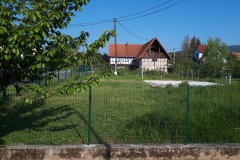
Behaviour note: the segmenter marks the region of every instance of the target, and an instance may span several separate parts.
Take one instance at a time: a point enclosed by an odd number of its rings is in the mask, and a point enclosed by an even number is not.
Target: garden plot
[[[167,85],[171,85],[175,87],[176,87],[180,86],[178,85],[184,82],[189,82],[187,83],[191,86],[209,86],[218,85],[218,83],[207,82],[193,81],[182,81],[166,80],[144,80],[144,82],[145,82],[152,86],[153,87],[166,87]]]

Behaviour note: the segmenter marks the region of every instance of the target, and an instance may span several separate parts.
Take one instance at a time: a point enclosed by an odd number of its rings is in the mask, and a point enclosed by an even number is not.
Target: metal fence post
[[[186,140],[186,144],[190,143],[189,142],[189,107],[190,93],[190,86],[191,85],[187,84],[187,90],[186,105],[186,138],[185,136]]]
[[[58,69],[58,76],[57,75],[58,79],[58,83],[59,85],[59,81],[60,77],[59,76],[60,76],[59,71]]]
[[[90,85],[89,90],[89,106],[88,121],[88,145],[92,144],[91,143],[91,114],[92,100],[92,88]]]

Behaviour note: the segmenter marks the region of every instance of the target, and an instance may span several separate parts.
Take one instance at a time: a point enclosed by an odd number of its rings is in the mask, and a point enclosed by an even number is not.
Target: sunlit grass
[[[91,127],[91,143],[142,143],[146,144],[167,143],[185,143],[186,139],[186,104],[187,88],[184,84],[177,88],[169,86],[165,88],[153,88],[134,75],[129,74],[128,76],[114,76],[101,79],[99,85],[92,87],[92,100],[91,104],[92,108]],[[33,105],[26,105],[21,98],[11,95],[9,104],[0,106],[0,143],[5,144],[86,144],[88,140],[89,89],[78,94],[70,96],[62,96],[52,97],[46,100],[36,99]],[[189,137],[190,143],[240,143],[240,106],[239,102],[240,96],[239,92],[240,88],[239,84],[208,87],[190,87],[189,118],[189,129],[190,133]]]

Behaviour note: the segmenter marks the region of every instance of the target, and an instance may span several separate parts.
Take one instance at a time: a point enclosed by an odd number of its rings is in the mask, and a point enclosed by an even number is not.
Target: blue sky
[[[193,37],[194,36],[198,37],[202,43],[206,43],[209,37],[213,38],[218,37],[224,42],[230,45],[240,45],[240,13],[239,9],[240,5],[240,0],[185,0],[185,1],[174,6],[156,13],[137,19],[126,21],[119,21],[123,26],[136,35],[143,38],[140,38],[132,35],[117,23],[117,43],[126,44],[124,43],[135,44],[143,44],[155,37],[157,37],[168,52],[173,51],[173,48],[179,49],[185,36]],[[73,36],[77,36],[82,31],[86,31],[90,33],[89,44],[95,40],[106,30],[112,30],[114,25],[113,22],[106,23],[95,25],[83,26],[79,26],[79,24],[106,20],[111,20],[115,17],[121,17],[126,16],[143,11],[169,1],[170,0],[91,0],[89,4],[84,7],[82,12],[76,14],[68,28],[62,31],[63,33],[72,35]],[[139,15],[138,16],[159,10],[179,2],[182,0],[173,0],[168,3],[152,10]],[[101,53],[108,53],[108,44],[106,47],[100,50]],[[112,38],[109,43],[114,43],[114,39]]]

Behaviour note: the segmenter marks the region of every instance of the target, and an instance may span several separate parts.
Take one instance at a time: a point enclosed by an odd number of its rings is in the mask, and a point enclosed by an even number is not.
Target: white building
[[[117,57],[117,65],[120,66],[130,66],[130,65],[136,68],[141,67],[145,70],[158,70],[162,71],[167,72],[167,71],[169,67],[169,61],[171,58],[169,54],[166,51],[157,38],[153,38],[153,39],[144,44],[117,44],[115,48],[115,44],[111,44],[109,45],[109,49],[110,65],[115,65],[116,59]]]

